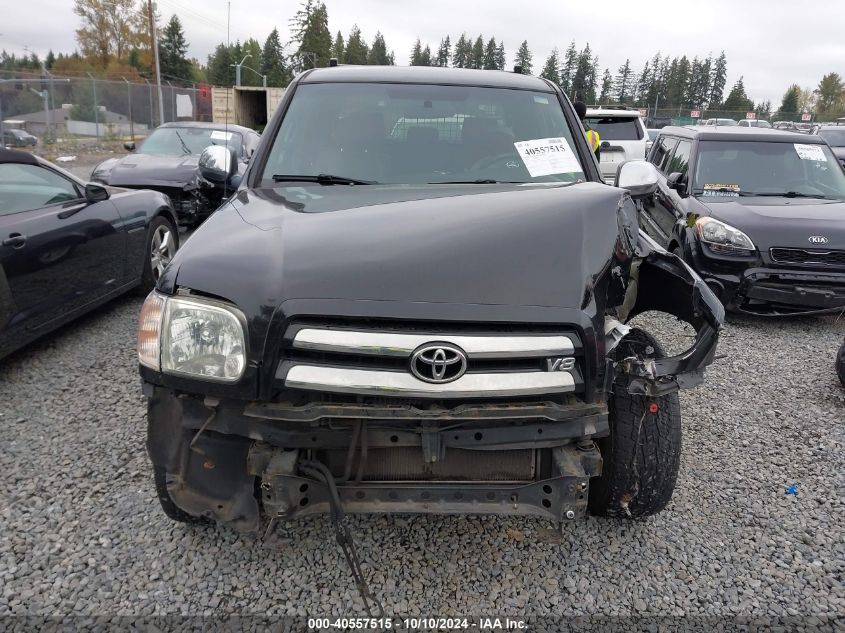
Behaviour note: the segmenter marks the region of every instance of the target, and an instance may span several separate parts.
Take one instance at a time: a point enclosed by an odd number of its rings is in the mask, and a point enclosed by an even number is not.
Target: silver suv
[[[646,148],[648,137],[644,123],[641,119],[638,111],[617,107],[600,107],[587,109],[586,123],[589,127],[599,133],[601,142],[600,165],[603,180],[609,184],[614,184],[617,169],[620,163],[634,159],[643,159],[646,155]]]

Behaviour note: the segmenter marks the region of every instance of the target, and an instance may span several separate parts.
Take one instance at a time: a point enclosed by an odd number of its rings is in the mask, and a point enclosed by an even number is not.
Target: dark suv
[[[657,176],[646,161],[627,163],[618,174],[619,189],[604,184],[571,104],[554,83],[520,74],[437,68],[341,67],[307,71],[290,85],[236,193],[184,244],[143,306],[137,343],[148,409],[148,447],[161,506],[170,517],[184,522],[210,518],[246,531],[258,528],[260,512],[283,518],[318,512],[494,513],[536,515],[563,522],[588,510],[599,515],[643,517],[664,508],[672,495],[680,458],[681,423],[677,389],[697,385],[714,356],[724,310],[710,290],[684,263],[639,232],[634,200],[653,192]],[[649,334],[624,323],[648,309],[668,312],[692,324],[698,333],[687,352],[668,358]],[[199,164],[205,178],[218,182],[234,175],[236,162],[227,147],[215,146],[204,152]]]
[[[657,194],[642,200],[640,226],[659,244],[683,257],[706,281],[729,310],[761,314],[804,313],[840,310],[845,304],[845,170],[821,137],[789,132],[750,128],[666,127],[652,148],[649,160],[660,172]]]

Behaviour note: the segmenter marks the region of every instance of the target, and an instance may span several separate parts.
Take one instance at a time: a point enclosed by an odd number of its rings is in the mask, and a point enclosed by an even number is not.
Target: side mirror
[[[228,181],[230,177],[236,173],[238,163],[236,154],[234,149],[228,146],[222,145],[212,145],[205,148],[200,156],[198,165],[200,174],[204,179],[214,184],[223,185]]]
[[[616,186],[627,190],[633,198],[637,199],[641,198],[645,198],[654,194],[657,190],[659,178],[659,173],[654,165],[644,160],[631,160],[623,163],[618,167],[616,177]]]
[[[682,174],[679,172],[672,172],[667,179],[667,186],[671,189],[676,191],[683,196],[686,194],[686,189],[687,181],[686,174]]]
[[[124,142],[123,146],[126,150],[131,152],[135,151],[136,147],[136,145],[134,141],[127,141],[129,142]]]
[[[90,203],[94,203],[106,200],[111,196],[105,187],[92,183],[87,183],[84,191],[86,200]]]

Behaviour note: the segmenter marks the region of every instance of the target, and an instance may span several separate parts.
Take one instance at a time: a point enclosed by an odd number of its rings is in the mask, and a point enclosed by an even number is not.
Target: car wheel
[[[845,341],[844,341],[838,352],[837,358],[836,367],[837,374],[843,386],[845,386]]]
[[[174,521],[182,523],[193,524],[200,524],[211,523],[208,519],[192,515],[186,512],[177,506],[172,499],[167,488],[167,473],[162,467],[153,466],[155,488],[159,502],[165,514]]]
[[[162,216],[157,216],[152,221],[149,228],[145,253],[145,258],[140,291],[145,294],[151,291],[155,286],[164,270],[178,249],[178,232],[173,224],[166,218]]]
[[[610,430],[610,435],[597,441],[603,459],[602,476],[591,479],[588,503],[591,514],[601,516],[639,518],[652,515],[662,510],[671,499],[679,470],[682,436],[680,405],[678,392],[654,398],[627,393],[632,376],[620,375],[615,381],[608,401]],[[657,358],[664,356],[663,350],[649,334],[639,329],[632,329],[613,352],[616,359],[636,354]]]

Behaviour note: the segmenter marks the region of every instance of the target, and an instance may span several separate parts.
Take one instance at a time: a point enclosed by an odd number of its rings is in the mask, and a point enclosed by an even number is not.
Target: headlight
[[[139,361],[146,366],[170,374],[194,376],[209,380],[224,382],[235,382],[241,378],[245,369],[246,359],[244,328],[245,318],[237,308],[219,302],[201,299],[177,297],[163,297],[154,292],[148,296],[142,309],[138,340]]]
[[[749,254],[746,252],[756,250],[754,245],[750,238],[743,232],[725,223],[710,217],[702,217],[696,221],[696,228],[700,239],[712,246],[714,251],[727,254]]]

